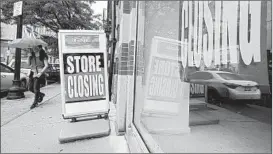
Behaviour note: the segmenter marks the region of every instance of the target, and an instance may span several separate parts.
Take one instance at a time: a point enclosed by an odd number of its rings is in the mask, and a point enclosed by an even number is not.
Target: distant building
[[[6,61],[7,54],[6,51],[10,50],[10,54],[9,58],[12,59],[14,58],[15,50],[15,48],[10,48],[8,47],[8,43],[15,39],[16,39],[17,25],[11,25],[9,24],[1,23],[1,61]],[[22,35],[23,39],[25,37],[31,37],[40,38],[40,35],[57,37],[57,34],[51,30],[45,27],[37,27],[29,25],[23,25]],[[27,55],[26,52],[22,51],[22,59],[26,58]]]

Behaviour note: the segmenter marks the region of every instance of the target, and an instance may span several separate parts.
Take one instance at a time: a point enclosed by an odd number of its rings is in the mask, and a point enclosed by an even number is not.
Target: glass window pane
[[[268,126],[257,122],[255,128],[250,125],[243,122],[243,119],[252,118],[245,115],[239,115],[231,111],[227,111],[223,106],[217,107],[224,100],[234,101],[231,98],[235,100],[244,101],[248,98],[255,101],[254,96],[258,99],[261,97],[261,91],[254,88],[255,92],[248,89],[237,88],[232,87],[233,83],[229,84],[229,89],[223,84],[223,80],[228,80],[237,84],[250,84],[254,85],[259,84],[268,85],[268,69],[264,62],[253,62],[253,56],[249,65],[245,63],[249,57],[245,54],[243,58],[241,54],[243,49],[237,42],[237,37],[232,38],[231,32],[235,32],[243,26],[236,22],[241,20],[239,16],[234,20],[233,24],[239,24],[232,27],[226,20],[228,19],[221,20],[223,12],[225,17],[229,16],[228,20],[232,20],[231,15],[244,9],[237,5],[238,1],[234,2],[202,1],[139,1],[137,31],[137,47],[134,101],[134,124],[140,133],[145,142],[152,138],[163,151],[169,153],[173,152],[182,153],[195,153],[236,152],[257,152],[257,148],[262,152],[271,152],[271,138],[266,136],[271,136],[271,121]],[[187,78],[193,78],[199,80],[206,80],[207,86],[188,82]],[[246,81],[241,81],[244,75],[252,76]],[[246,9],[249,4],[254,2],[245,2]],[[232,47],[230,43],[236,43]],[[261,144],[264,146],[254,147]],[[154,147],[148,146],[150,150]],[[258,0],[255,4],[259,4]],[[219,39],[217,34],[219,31]]]

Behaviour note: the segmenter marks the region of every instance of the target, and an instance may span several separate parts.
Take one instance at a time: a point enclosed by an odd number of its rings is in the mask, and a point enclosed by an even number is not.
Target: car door
[[[13,80],[14,78],[14,74],[13,70],[5,65],[1,64],[0,66],[1,66],[1,91],[5,91],[9,89],[12,85]]]

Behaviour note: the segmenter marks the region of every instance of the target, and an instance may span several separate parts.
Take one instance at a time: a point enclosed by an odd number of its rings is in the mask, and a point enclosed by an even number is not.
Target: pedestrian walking
[[[28,62],[31,68],[31,71],[29,75],[29,90],[35,94],[34,101],[30,108],[31,109],[35,108],[38,104],[40,102],[42,102],[43,98],[45,95],[44,93],[40,92],[40,86],[43,82],[45,79],[45,72],[48,67],[48,57],[46,53],[43,49],[41,45],[38,46],[33,49],[31,49],[31,51],[28,57]]]

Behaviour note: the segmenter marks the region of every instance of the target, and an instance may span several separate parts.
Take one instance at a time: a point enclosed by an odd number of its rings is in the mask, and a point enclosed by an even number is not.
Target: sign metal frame
[[[106,37],[104,32],[102,31],[84,30],[60,30],[58,34],[59,57],[60,65],[60,71],[61,87],[62,115],[64,119],[68,119],[84,117],[90,116],[107,115],[108,115],[109,111],[109,102],[108,79],[108,72],[106,44]],[[85,54],[92,53],[101,53],[103,54],[104,62],[104,75],[105,99],[101,100],[95,100],[89,99],[91,100],[82,101],[71,103],[66,103],[66,91],[65,84],[64,67],[64,63],[63,58],[64,54],[73,54],[73,53],[77,54],[81,53],[82,54],[87,53]],[[65,36],[67,36],[68,35],[79,35],[83,36],[94,35],[99,35],[99,49],[86,48],[76,49],[67,49],[65,45]]]

